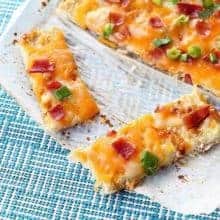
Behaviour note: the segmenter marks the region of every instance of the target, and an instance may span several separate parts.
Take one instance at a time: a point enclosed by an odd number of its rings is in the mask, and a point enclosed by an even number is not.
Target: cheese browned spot
[[[32,84],[34,92],[41,108],[46,126],[52,129],[58,130],[70,127],[78,123],[84,122],[95,116],[99,110],[95,101],[89,92],[86,86],[79,77],[77,67],[72,54],[68,47],[63,34],[60,30],[54,28],[48,31],[40,30],[34,30],[28,34],[24,34],[19,43],[23,53],[25,65],[27,70],[27,74]]]
[[[96,186],[102,188],[107,193],[111,193],[123,189],[133,189],[141,180],[145,176],[154,174],[159,168],[170,165],[181,157],[196,152],[202,152],[207,150],[206,146],[211,146],[220,142],[220,115],[207,101],[205,97],[196,91],[192,94],[183,96],[178,100],[157,108],[153,114],[147,114],[132,122],[117,131],[110,131],[104,136],[98,139],[90,146],[86,148],[77,148],[72,151],[69,158],[75,162],[80,162],[90,169],[96,181]]]
[[[163,0],[160,6],[156,5],[152,0],[115,1],[83,0],[63,0],[60,4],[59,9],[68,13],[72,20],[77,24],[84,28],[89,30],[98,35],[98,39],[105,44],[114,48],[122,47],[136,54],[147,63],[167,72],[171,75],[182,74],[188,73],[193,84],[200,85],[220,96],[220,73],[219,75],[220,58],[215,62],[203,60],[203,56],[209,56],[213,49],[220,51],[219,41],[220,35],[220,20],[217,11],[204,20],[199,18],[200,13],[204,8],[201,0],[180,2],[176,5]],[[155,48],[153,43],[155,39],[161,39],[169,36],[173,41],[165,47]],[[189,47],[195,46],[200,47],[202,55],[195,58],[186,55]],[[184,55],[177,57],[179,59],[172,59],[166,55],[166,50],[173,47],[176,48]],[[107,23],[114,23],[114,30],[111,36],[107,39],[103,37],[103,29]]]

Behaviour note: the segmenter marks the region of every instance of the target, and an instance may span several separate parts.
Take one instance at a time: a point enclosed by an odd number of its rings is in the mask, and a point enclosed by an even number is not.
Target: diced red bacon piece
[[[161,48],[155,48],[149,52],[149,54],[152,58],[156,60],[161,58],[165,53],[165,51]]]
[[[63,85],[59,82],[57,81],[53,81],[47,84],[47,89],[52,90],[58,89]]]
[[[110,24],[111,23],[115,25],[115,26],[119,26],[123,24],[124,22],[124,16],[122,14],[114,12],[110,12],[109,15]]]
[[[214,52],[218,59],[220,59],[220,50],[217,50]]]
[[[32,65],[30,69],[29,68],[29,73],[51,73],[55,71],[55,63],[50,61],[49,59],[37,59],[39,60],[35,60]]]
[[[218,10],[214,12],[214,17],[220,19],[220,10]]]
[[[62,105],[59,104],[57,105],[51,109],[50,108],[49,113],[54,120],[58,121],[64,118],[65,114],[64,109]]]
[[[125,160],[128,160],[135,154],[136,150],[132,144],[127,141],[127,140],[123,138],[119,138],[119,139],[112,143],[113,148],[115,149],[117,153],[121,155]]]
[[[203,106],[198,109],[191,112],[184,116],[183,120],[185,125],[188,129],[197,128],[198,128],[205,119],[209,116],[210,112],[210,106]]]
[[[162,21],[159,17],[155,16],[156,17],[151,17],[149,20],[149,24],[154,28],[160,28],[164,26],[163,22]]]
[[[220,69],[220,63],[215,63],[214,66],[216,69]]]
[[[181,2],[177,4],[177,6],[179,13],[185,14],[186,15],[190,17],[191,18],[197,18],[199,14],[199,11],[200,13],[203,9],[203,7],[201,5],[186,3]]]
[[[107,133],[107,137],[113,137],[118,133],[114,130],[112,130]]]
[[[210,35],[211,31],[210,25],[205,21],[198,21],[196,24],[196,29],[197,33],[203,36],[205,36],[205,37]]]
[[[127,25],[123,25],[118,28],[117,32],[114,33],[114,37],[115,37],[117,41],[123,41],[127,39],[130,35],[130,32]]]
[[[193,85],[192,79],[190,74],[186,73],[185,75],[184,73],[184,82],[188,84]]]

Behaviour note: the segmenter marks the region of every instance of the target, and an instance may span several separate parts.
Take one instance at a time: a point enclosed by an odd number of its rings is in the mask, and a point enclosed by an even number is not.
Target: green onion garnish
[[[173,40],[169,37],[164,38],[156,39],[153,41],[153,43],[155,47],[159,47],[170,44],[172,41]]]
[[[175,21],[175,25],[180,25],[187,24],[189,21],[189,17],[185,15],[180,15]]]
[[[162,0],[152,0],[153,3],[159,6],[162,5]]]
[[[214,4],[213,0],[202,0],[203,4],[204,9],[205,8],[209,8],[214,6]]]
[[[159,166],[159,160],[157,156],[156,156],[152,153],[148,151],[144,151],[141,155],[141,163],[144,170],[147,175],[151,175],[155,174]]]
[[[178,0],[170,0],[171,3],[175,5],[180,1]]]
[[[166,51],[166,53],[168,58],[175,60],[179,58],[181,54],[181,52],[178,48],[174,47],[171,48]]]
[[[214,53],[210,53],[209,55],[209,59],[211,63],[217,63],[218,59],[217,57]]]
[[[103,31],[103,35],[105,38],[109,38],[109,37],[113,32],[114,25],[110,23],[107,23],[104,27]]]
[[[187,51],[188,55],[192,57],[193,58],[197,58],[201,57],[202,53],[201,48],[198,46],[190,46]]]
[[[180,58],[180,61],[186,62],[188,59],[188,54],[184,53],[182,55],[181,53],[179,60]]]
[[[54,95],[56,98],[57,99],[61,101],[63,100],[71,95],[71,91],[65,86],[62,86],[62,87],[54,91]]]

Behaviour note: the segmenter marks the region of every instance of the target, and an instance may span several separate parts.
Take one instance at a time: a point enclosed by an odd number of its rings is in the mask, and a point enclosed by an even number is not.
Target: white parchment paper
[[[39,27],[48,28],[52,26],[59,27],[64,30],[69,45],[75,55],[82,79],[86,82],[91,91],[95,97],[101,109],[102,116],[98,116],[94,121],[68,129],[64,132],[56,133],[50,133],[61,145],[69,149],[79,146],[87,146],[96,138],[106,133],[110,126],[102,122],[105,116],[115,128],[136,118],[141,115],[151,111],[158,105],[172,100],[186,93],[191,92],[192,88],[143,64],[122,56],[118,56],[114,51],[102,45],[91,36],[71,23],[65,17],[59,18],[55,11],[57,0],[51,0],[47,7],[42,7],[41,1],[35,1],[27,0],[23,6],[16,12],[10,24],[5,33],[0,40],[0,83],[36,121],[42,124],[40,110],[33,96],[29,82],[25,74],[22,58],[18,47],[12,43],[23,33],[29,31],[35,27]],[[220,146],[217,146],[207,153],[194,158],[188,158],[187,163],[179,168],[172,167],[162,170],[155,177],[148,177],[144,183],[138,187],[135,191],[148,196],[155,201],[173,210],[190,214],[207,213],[212,212],[215,208],[220,207]]]

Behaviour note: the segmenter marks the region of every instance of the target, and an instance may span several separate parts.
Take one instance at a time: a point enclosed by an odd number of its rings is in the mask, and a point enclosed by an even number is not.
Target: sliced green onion
[[[57,99],[61,101],[63,100],[71,95],[71,91],[65,86],[62,86],[62,87],[54,91],[54,95],[56,98]]]
[[[210,53],[209,55],[209,59],[211,63],[217,63],[218,59],[217,57],[214,53]]]
[[[178,0],[170,0],[171,3],[175,5],[180,1]]]
[[[188,54],[184,53],[180,55],[180,61],[186,62],[188,59]]]
[[[187,51],[188,55],[192,57],[193,58],[197,58],[201,57],[202,53],[201,48],[198,46],[190,46]]]
[[[156,39],[153,41],[153,43],[155,47],[159,47],[170,44],[172,41],[173,40],[169,37],[164,38]]]
[[[171,48],[166,51],[166,53],[168,58],[175,60],[179,58],[181,54],[181,52],[178,48],[174,47]]]
[[[212,17],[212,15],[215,11],[215,6],[210,6],[212,7],[208,7],[203,10],[200,12],[199,13],[199,18],[204,19],[208,19],[211,15]]]
[[[214,4],[213,0],[202,0],[203,4],[204,9],[205,8],[209,8],[214,6]]]
[[[189,17],[185,15],[180,15],[175,21],[175,25],[180,25],[187,24],[189,21]]]
[[[107,23],[104,27],[103,31],[103,35],[105,38],[109,38],[109,37],[113,32],[114,25],[110,23]]]
[[[159,165],[159,160],[157,156],[156,156],[152,153],[148,151],[144,151],[141,155],[141,164],[144,170],[147,175],[151,175],[155,174],[158,169]]]
[[[162,0],[152,0],[153,3],[159,6],[162,5]]]

